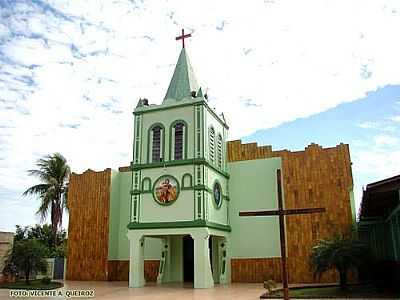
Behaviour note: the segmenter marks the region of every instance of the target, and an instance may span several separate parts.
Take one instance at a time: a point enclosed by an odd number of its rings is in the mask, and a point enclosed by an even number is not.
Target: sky
[[[400,148],[399,128],[400,124],[400,2],[396,1],[341,0],[289,1],[271,0],[242,2],[226,1],[68,1],[20,0],[16,1],[0,0],[0,230],[13,231],[16,224],[31,225],[39,221],[34,213],[38,207],[38,199],[21,196],[22,192],[38,181],[26,175],[28,169],[35,168],[36,160],[46,154],[60,152],[66,157],[73,171],[79,173],[89,168],[96,170],[128,165],[131,159],[133,124],[132,112],[139,98],[146,97],[152,103],[161,104],[182,45],[174,40],[183,28],[193,36],[185,42],[198,81],[209,96],[210,106],[223,113],[230,127],[230,138],[273,145],[273,149],[300,150],[313,141],[327,147],[343,142],[350,144],[356,201],[360,202],[360,189],[369,182],[399,174]]]

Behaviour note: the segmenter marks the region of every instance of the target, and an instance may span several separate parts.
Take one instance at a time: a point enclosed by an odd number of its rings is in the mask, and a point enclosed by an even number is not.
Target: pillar
[[[231,282],[231,267],[229,251],[229,244],[228,240],[225,236],[218,245],[219,245],[219,255],[221,259],[220,268],[220,279],[219,277],[220,284],[227,284]]]
[[[130,248],[129,253],[130,253],[129,270],[129,287],[142,287],[145,285],[144,272],[144,237],[141,235],[137,235],[131,234],[133,235],[128,235]]]
[[[195,234],[191,234],[194,241],[194,288],[210,288],[214,286],[213,278],[211,270],[211,266],[209,256],[209,240],[210,236],[206,230]]]

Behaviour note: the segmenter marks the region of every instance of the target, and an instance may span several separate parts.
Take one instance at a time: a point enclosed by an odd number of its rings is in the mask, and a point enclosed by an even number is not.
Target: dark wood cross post
[[[288,279],[286,248],[285,225],[285,215],[292,215],[303,214],[318,213],[325,212],[325,208],[312,208],[290,209],[283,209],[282,191],[281,174],[281,170],[277,168],[277,178],[278,206],[278,210],[258,211],[253,211],[239,212],[239,216],[274,216],[278,215],[279,217],[280,240],[281,252],[281,260],[282,278],[284,295],[284,299],[289,300]]]
[[[184,29],[182,29],[182,34],[180,36],[176,37],[177,42],[178,40],[182,40],[182,47],[185,48],[185,42],[184,44],[185,38],[191,37],[191,34],[190,33],[185,35],[184,33]]]

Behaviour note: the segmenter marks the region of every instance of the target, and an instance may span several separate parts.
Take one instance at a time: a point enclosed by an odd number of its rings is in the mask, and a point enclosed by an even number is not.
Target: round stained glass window
[[[213,195],[214,201],[218,208],[221,206],[222,202],[222,197],[221,184],[220,186],[219,182],[215,182],[213,188]]]

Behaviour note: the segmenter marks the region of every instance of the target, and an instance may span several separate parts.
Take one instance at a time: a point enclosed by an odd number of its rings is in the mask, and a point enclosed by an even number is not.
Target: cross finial
[[[184,33],[184,29],[182,29],[182,34],[180,36],[176,37],[177,42],[178,40],[182,40],[182,47],[185,48],[185,44],[184,42],[185,38],[191,37],[191,34],[190,33],[185,35]]]

